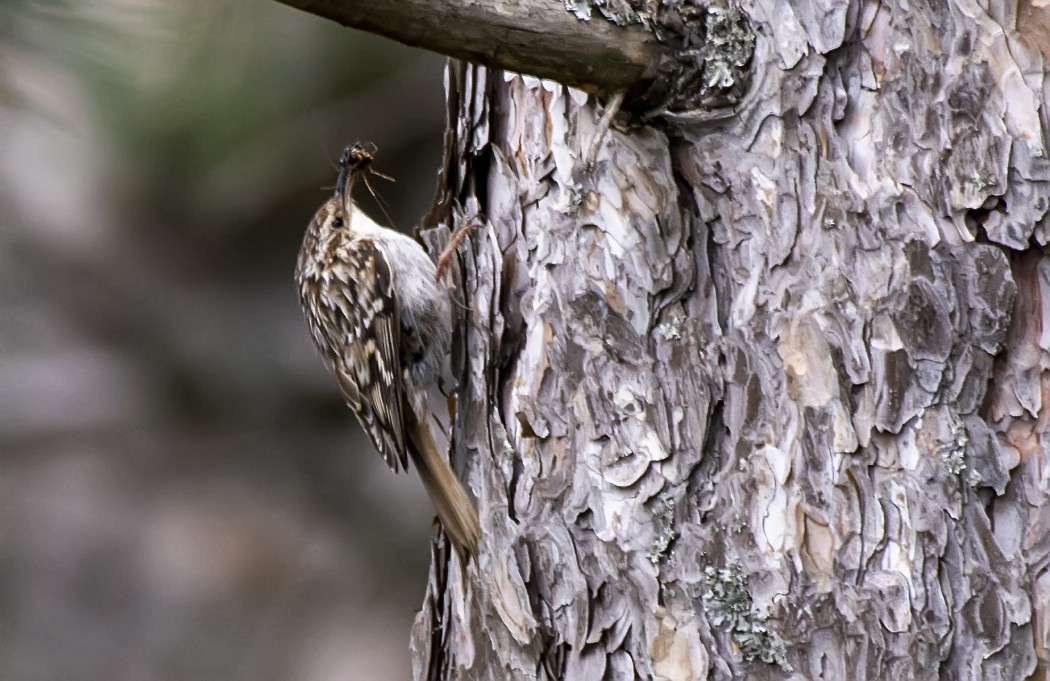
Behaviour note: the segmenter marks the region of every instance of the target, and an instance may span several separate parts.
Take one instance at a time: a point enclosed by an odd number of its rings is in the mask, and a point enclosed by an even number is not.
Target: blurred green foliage
[[[275,3],[104,1],[76,3],[17,0],[0,7],[0,36],[5,54],[3,100],[90,135],[95,171],[115,199],[154,215],[180,221],[185,229],[254,230],[248,221],[270,216],[290,200],[302,207],[301,193],[330,181],[330,161],[349,140],[368,139],[380,145],[380,165],[405,182],[433,178],[441,124],[441,59],[327,22]],[[412,208],[397,211],[398,221],[409,227],[433,188],[431,179],[422,192],[399,188],[385,193],[396,207],[402,194],[411,197]],[[16,79],[9,70],[23,71]]]

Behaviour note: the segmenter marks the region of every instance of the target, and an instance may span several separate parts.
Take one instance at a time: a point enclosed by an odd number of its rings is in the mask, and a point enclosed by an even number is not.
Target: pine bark
[[[988,7],[970,3],[748,3],[742,8],[756,34],[750,91],[727,118],[680,112],[626,127],[610,122],[597,98],[554,83],[461,64],[449,67],[447,158],[428,236],[433,242],[470,217],[479,223],[461,254],[455,455],[478,502],[482,526],[481,555],[465,569],[437,544],[427,595],[412,636],[416,679],[1044,679],[1050,659],[1050,452],[1050,331],[1048,82],[1050,7],[1007,2]]]

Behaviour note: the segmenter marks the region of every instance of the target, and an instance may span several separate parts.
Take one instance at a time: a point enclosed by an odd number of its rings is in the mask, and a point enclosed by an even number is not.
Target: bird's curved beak
[[[335,188],[334,196],[349,208],[351,201],[352,187],[361,171],[368,167],[374,159],[375,147],[370,143],[366,145],[355,143],[344,148],[339,160],[340,169]]]

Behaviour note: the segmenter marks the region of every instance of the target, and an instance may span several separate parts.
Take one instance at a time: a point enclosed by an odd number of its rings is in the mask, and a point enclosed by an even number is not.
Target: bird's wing
[[[337,287],[343,298],[332,301],[342,317],[340,326],[346,325],[347,333],[341,348],[335,347],[337,379],[346,400],[375,446],[394,471],[408,467],[403,410],[403,374],[400,357],[400,311],[390,267],[385,255],[372,239],[356,239],[349,245],[344,262],[332,273],[345,285]],[[349,276],[350,272],[358,272],[358,276]]]

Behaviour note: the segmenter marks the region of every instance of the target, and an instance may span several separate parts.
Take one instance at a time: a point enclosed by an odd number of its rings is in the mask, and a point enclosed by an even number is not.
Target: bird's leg
[[[450,237],[447,245],[438,258],[435,276],[435,280],[440,281],[446,269],[447,269],[452,256],[469,233],[480,222],[476,216],[470,216],[465,219],[461,226],[456,229]]]

